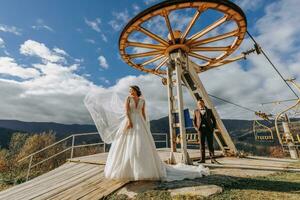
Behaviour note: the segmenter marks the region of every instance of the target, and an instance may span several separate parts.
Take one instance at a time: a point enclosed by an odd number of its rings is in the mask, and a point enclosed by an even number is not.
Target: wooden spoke
[[[141,64],[140,65],[140,66],[144,66],[154,62],[164,57],[164,55],[159,55]]]
[[[153,39],[166,46],[170,45],[169,44],[166,40],[162,39],[161,37],[157,35],[142,27],[139,27],[137,30],[143,33]]]
[[[160,69],[168,60],[170,58],[166,57],[162,60],[161,64],[160,62],[159,64],[155,69],[156,71]]]
[[[147,52],[134,54],[129,54],[128,56],[130,59],[135,58],[145,57],[150,56],[161,54],[164,52],[162,51],[151,51]]]
[[[141,71],[158,75],[167,75],[167,70],[166,65],[169,59],[173,59],[172,53],[180,50],[189,57],[187,59],[197,59],[200,63],[201,68],[196,71],[199,73],[208,70],[214,67],[229,63],[235,59],[227,58],[235,52],[244,39],[247,29],[247,21],[244,13],[239,7],[230,1],[220,0],[178,0],[170,1],[163,1],[155,6],[153,6],[140,13],[135,17],[130,20],[122,31],[119,40],[119,49],[122,59],[129,65]],[[179,12],[183,13],[187,11],[192,13],[188,18],[183,15],[183,18],[179,20],[179,26],[174,27],[172,12]],[[155,29],[157,25],[166,29],[168,36]],[[197,26],[200,18],[208,22],[203,26]],[[234,25],[234,28],[226,29],[227,25]],[[136,31],[141,37],[135,37]],[[204,15],[207,10],[208,15]],[[182,23],[187,20],[186,24]],[[213,16],[217,18],[210,18]]]
[[[195,14],[189,24],[182,36],[181,41],[182,44],[183,42],[193,26],[196,21],[199,17],[201,12],[199,11],[201,10],[197,10]]]
[[[191,52],[188,53],[188,54],[193,57],[206,61],[211,61],[211,59],[205,56],[201,55]]]
[[[189,44],[206,34],[217,27],[224,23],[228,18],[227,14],[226,16],[225,14],[224,16],[220,18],[220,19],[216,21],[212,24],[208,26],[204,29],[197,33],[196,33],[192,36],[191,36],[187,42],[187,44]]]
[[[129,46],[138,47],[152,49],[163,50],[167,47],[161,45],[153,44],[142,43],[136,42],[127,42],[126,45]]]
[[[233,30],[235,31],[230,32],[220,35],[208,38],[201,40],[196,41],[192,43],[191,42],[191,46],[196,46],[205,44],[209,43],[214,42],[225,39],[230,37],[237,36],[239,32],[238,30]]]
[[[164,12],[163,15],[164,18],[168,29],[171,36],[171,41],[172,39],[173,44],[175,44],[175,39],[173,31],[171,25],[168,14],[167,12]]]
[[[216,67],[227,64],[243,59],[245,59],[245,55],[243,54],[240,55],[233,58],[231,58],[224,60],[221,61],[213,64],[209,66],[214,67]]]
[[[230,45],[229,47],[193,47],[192,46],[191,51],[226,51],[230,49]]]

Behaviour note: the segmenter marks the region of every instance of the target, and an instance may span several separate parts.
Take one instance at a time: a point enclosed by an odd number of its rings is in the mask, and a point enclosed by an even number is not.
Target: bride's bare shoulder
[[[127,102],[132,98],[130,97],[132,96],[128,95],[125,100]]]
[[[141,97],[140,96],[139,100],[144,103],[145,103],[145,99]]]

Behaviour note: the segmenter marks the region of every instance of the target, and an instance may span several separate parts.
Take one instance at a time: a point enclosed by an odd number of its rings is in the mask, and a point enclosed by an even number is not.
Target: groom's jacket
[[[212,132],[213,132],[213,129],[216,128],[216,121],[211,109],[205,107],[206,111],[203,116],[201,114],[199,109],[198,108],[194,110],[193,126],[194,126],[197,131],[200,131],[200,127],[204,124],[205,124],[205,128]]]

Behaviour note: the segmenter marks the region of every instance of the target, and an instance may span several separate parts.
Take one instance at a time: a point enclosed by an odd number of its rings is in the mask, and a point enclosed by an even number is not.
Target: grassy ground
[[[6,184],[0,183],[0,191],[7,189],[12,186]]]
[[[193,185],[210,184],[218,185],[223,187],[224,191],[223,193],[212,196],[208,198],[204,198],[199,196],[187,196],[179,195],[172,198],[170,193],[166,190],[170,188],[185,187],[179,183],[181,182],[176,182],[171,185],[166,184],[162,183],[158,183],[157,190],[148,191],[143,193],[139,193],[135,198],[137,200],[145,200],[149,199],[154,200],[172,200],[198,200],[202,199],[209,200],[226,200],[230,199],[243,200],[272,200],[276,199],[283,200],[300,200],[300,173],[279,173],[267,177],[243,178],[220,175],[213,175],[199,179],[195,180],[190,180],[195,182]],[[130,199],[125,195],[112,195],[106,199],[113,200],[125,200]],[[190,187],[190,181],[187,183]]]
[[[300,200],[300,173],[278,173],[264,177],[250,177],[244,178],[222,175],[212,175],[194,180],[182,181],[176,181],[171,183],[163,183],[157,182],[155,191],[153,190],[141,193],[135,196],[134,200],[173,200],[203,200],[201,199],[210,200],[226,200],[230,199],[239,200],[272,200],[276,199],[283,200]],[[166,191],[169,189],[180,188],[190,186],[204,185],[202,184],[211,184],[221,186],[225,192],[212,196],[208,198],[204,198],[200,196],[178,195],[171,198],[170,192]],[[125,195],[115,195],[113,194],[105,199],[114,200],[128,200],[129,198]],[[11,187],[12,185],[5,184],[0,182],[0,191]],[[293,167],[297,167],[300,168],[300,163],[293,163]]]

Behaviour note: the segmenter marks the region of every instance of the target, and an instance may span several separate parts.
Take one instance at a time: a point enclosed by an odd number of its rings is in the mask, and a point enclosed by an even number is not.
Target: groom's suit
[[[198,134],[200,142],[201,158],[203,161],[205,158],[205,137],[207,140],[208,145],[210,156],[211,157],[215,156],[214,155],[213,138],[213,134],[214,130],[216,127],[216,121],[211,109],[210,109],[205,106],[205,114],[204,112],[203,116],[198,108],[194,110],[194,113],[193,124]]]

